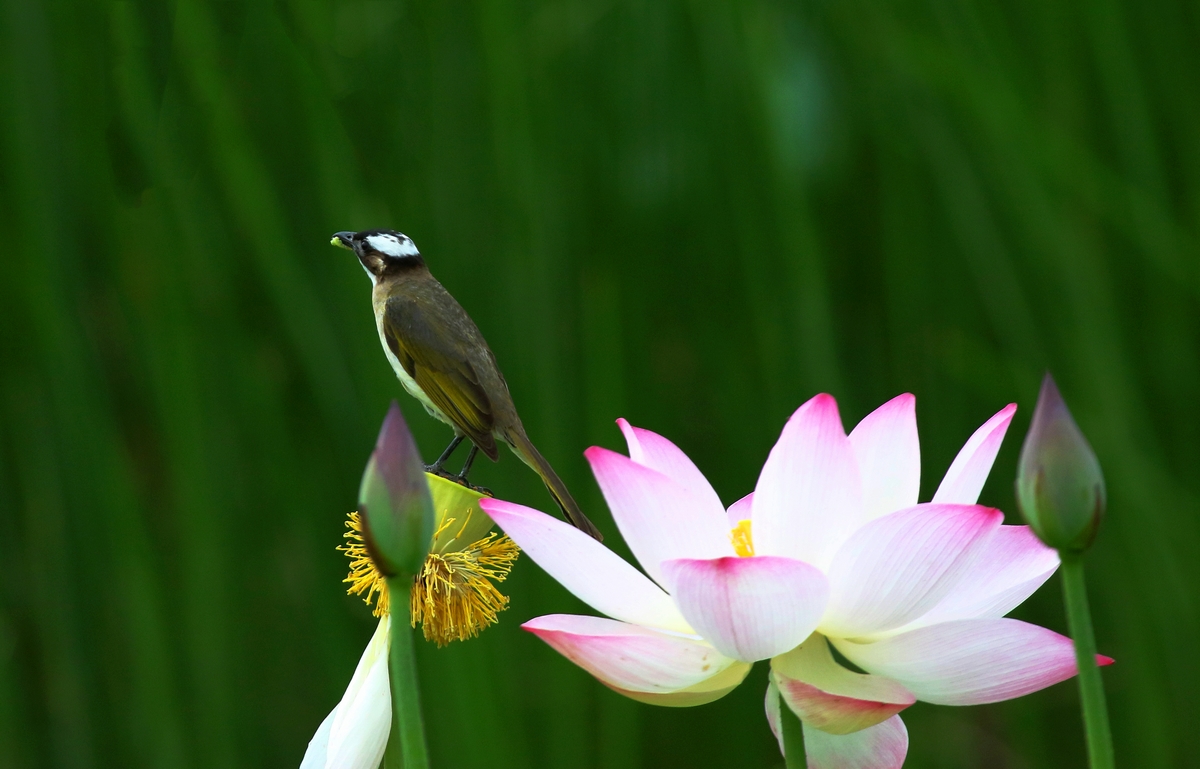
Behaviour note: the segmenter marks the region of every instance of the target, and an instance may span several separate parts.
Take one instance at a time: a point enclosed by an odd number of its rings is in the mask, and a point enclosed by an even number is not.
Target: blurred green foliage
[[[0,217],[5,242],[0,290],[0,767],[291,767],[347,682],[374,624],[367,608],[343,593],[344,558],[334,550],[389,398],[398,397],[428,458],[450,437],[401,392],[379,348],[361,268],[327,241],[334,230],[387,226],[407,231],[490,339],[531,435],[614,543],[615,530],[580,453],[590,443],[621,447],[615,417],[661,432],[689,451],[728,503],[747,492],[789,412],[820,389],[836,394],[847,426],[900,390],[918,394],[926,497],[971,429],[1013,399],[1021,409],[982,500],[1012,512],[1016,456],[1043,369],[1052,368],[1109,481],[1110,513],[1088,561],[1100,649],[1119,661],[1106,671],[1119,762],[1134,767],[1185,767],[1200,753],[1200,668],[1195,659],[1200,552],[1200,259],[1200,14],[1196,5],[1164,1],[978,0],[475,0],[78,1],[6,0],[0,6]],[[583,608],[527,560],[506,584],[513,607],[476,642],[419,649],[432,750],[438,767],[770,767],[782,764],[761,712],[765,670],[720,703],[689,710],[652,709],[617,697],[518,628],[525,618]],[[1076,689],[1070,682],[1014,702],[968,709],[918,705],[907,711],[911,767],[1083,767]],[[509,455],[474,476],[506,498],[550,509],[536,477]],[[1056,578],[1016,614],[1065,632]]]

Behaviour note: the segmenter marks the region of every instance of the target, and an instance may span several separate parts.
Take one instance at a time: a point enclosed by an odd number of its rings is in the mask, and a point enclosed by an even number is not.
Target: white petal
[[[851,661],[864,669],[899,681],[922,701],[948,705],[971,705],[1002,701],[1034,692],[1075,675],[1077,668],[1071,640],[1045,628],[1011,619],[979,619],[946,622],[864,644],[835,639],[835,646]],[[1100,664],[1108,664],[1112,659],[1097,657]]]
[[[854,452],[843,429],[834,399],[823,393],[811,399],[798,409],[789,420],[763,467],[755,490],[752,505],[756,554],[784,556],[806,562],[822,569],[826,568],[836,549],[858,525],[862,517],[861,487]]]
[[[651,431],[634,427],[623,418],[616,420],[626,439],[630,457],[633,461],[662,473],[690,491],[702,500],[704,505],[711,508],[724,508],[718,496],[706,478],[686,454],[667,439]]]
[[[846,735],[832,735],[803,723],[804,743],[808,769],[901,769],[907,753],[908,743],[907,731],[899,716],[893,716],[886,721],[866,729]]]
[[[864,523],[889,513],[916,505],[920,488],[920,453],[915,410],[915,397],[910,394],[903,394],[887,402],[863,419],[848,436],[857,460],[863,489]]]
[[[723,673],[727,668],[740,663],[719,653],[711,646],[700,641],[668,635],[633,625],[603,618],[574,615],[548,615],[533,619],[522,626],[611,688],[623,693],[672,694],[694,687]]]
[[[592,446],[585,454],[625,541],[648,575],[662,585],[661,562],[678,558],[714,558],[734,554],[724,509],[714,495],[709,499],[693,493],[662,473],[608,450]]]
[[[327,759],[329,735],[333,720],[337,712],[336,706],[322,722],[307,747],[300,769],[325,769]]]
[[[897,682],[883,677],[852,672],[835,662],[824,636],[815,633],[798,647],[771,660],[772,679],[788,706],[804,723],[831,734],[849,734],[882,722],[916,702],[916,697]]]
[[[900,627],[929,611],[957,585],[971,564],[976,548],[1002,523],[1003,515],[1000,511],[980,506],[926,504],[893,513],[873,521],[855,532],[838,552],[828,572],[831,592],[828,610],[820,625],[822,634],[839,637],[859,637]]]
[[[329,731],[325,769],[376,769],[382,759],[390,732],[392,719],[388,669],[388,660],[390,640],[390,617],[384,616],[380,620],[376,630],[361,658],[346,692],[336,708]]]
[[[780,557],[760,556],[747,558],[729,557],[709,560],[681,559],[664,563],[664,574],[681,613],[703,638],[727,656],[749,662],[766,659],[796,646],[812,632],[823,613],[828,594],[828,585],[824,575],[817,569],[802,562]]]
[[[1016,404],[1010,404],[991,418],[970,437],[949,468],[932,500],[936,503],[976,504],[1009,425],[1017,408]]]
[[[1019,605],[1049,578],[1060,565],[1057,552],[1041,543],[1028,526],[1001,526],[977,549],[974,559],[955,587],[929,612],[895,632],[901,632],[952,620],[1002,617]]]
[[[752,520],[752,506],[754,494],[752,492],[732,504],[727,511],[727,518],[730,528],[736,527],[743,520]]]
[[[577,597],[598,611],[619,620],[649,627],[690,634],[694,633],[666,593],[640,572],[587,534],[564,522],[529,508],[495,499],[483,498],[479,505],[530,558]]]

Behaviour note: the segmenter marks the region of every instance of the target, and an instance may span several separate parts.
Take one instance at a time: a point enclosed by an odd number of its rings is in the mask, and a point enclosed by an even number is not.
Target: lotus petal
[[[577,597],[598,611],[616,619],[648,627],[690,634],[694,632],[684,619],[669,596],[643,574],[590,536],[570,525],[533,509],[495,499],[484,498],[479,505],[530,558]]]
[[[859,474],[853,448],[842,426],[835,401],[830,395],[822,394],[811,399],[798,409],[789,420],[762,469],[754,494],[752,505],[756,554],[789,557],[825,569],[838,547],[860,523],[862,516],[862,500]]]
[[[829,608],[821,623],[822,632],[828,635],[854,638],[897,628],[925,614],[947,595],[958,583],[971,565],[975,549],[1001,525],[1004,516],[1000,511],[975,505],[941,505],[925,504],[902,510],[872,521],[854,533],[838,552],[828,572],[831,589]]]
[[[802,562],[780,557],[759,556],[743,558],[730,557],[707,560],[680,559],[664,563],[664,575],[682,614],[702,637],[727,656],[747,662],[766,659],[795,647],[812,632],[823,613],[828,594],[827,580],[819,570]]]
[[[1074,676],[1077,671],[1073,646],[1070,639],[1045,628],[1011,619],[974,619],[941,623],[864,644],[837,639],[834,644],[850,661],[868,671],[897,680],[924,702],[949,705],[971,705],[1003,701],[1028,694]],[[1111,658],[1098,656],[1100,664],[1110,664]]]

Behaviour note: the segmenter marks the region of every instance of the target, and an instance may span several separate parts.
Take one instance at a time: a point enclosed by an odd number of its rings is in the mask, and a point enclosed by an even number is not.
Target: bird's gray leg
[[[470,486],[467,480],[467,475],[478,452],[478,448],[476,445],[472,444],[469,454],[461,472],[454,478],[456,480],[464,485]]]
[[[437,474],[444,474],[443,465],[449,458],[465,437],[461,435],[456,435],[447,447],[433,464],[425,466],[425,471]],[[474,455],[474,445],[472,455],[472,459]]]

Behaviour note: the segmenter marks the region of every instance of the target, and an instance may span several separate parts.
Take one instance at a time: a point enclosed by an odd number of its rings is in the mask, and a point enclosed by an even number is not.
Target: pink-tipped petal
[[[843,429],[835,401],[830,395],[820,394],[803,404],[788,421],[762,469],[754,494],[752,505],[755,550],[758,554],[783,556],[810,563],[820,568],[826,567],[836,549],[858,525],[862,517],[861,485],[853,449]]]
[[[497,524],[532,560],[577,597],[598,611],[616,619],[649,627],[690,634],[694,632],[686,622],[669,596],[639,571],[585,533],[562,521],[526,507],[490,498],[480,500],[480,506]]]
[[[969,438],[950,466],[933,498],[933,503],[973,504],[977,502],[1005,435],[1017,407],[1015,403],[1005,407],[987,421]]]
[[[814,634],[798,647],[771,660],[772,678],[786,704],[804,723],[831,734],[850,734],[882,722],[916,702],[914,695],[898,683],[884,677],[860,674],[846,669],[834,660],[825,638],[819,634]]]
[[[620,454],[593,446],[585,454],[621,533],[636,558],[650,577],[662,584],[661,562],[678,558],[715,558],[734,554],[724,510],[715,496],[710,501],[685,488],[667,476]]]
[[[1003,618],[953,621],[927,627],[864,644],[836,640],[835,645],[849,660],[866,670],[898,680],[924,702],[948,705],[972,705],[1002,701],[1025,695],[1072,677],[1077,671],[1072,641],[1048,629],[1016,620]]]
[[[901,632],[953,620],[1002,617],[1019,605],[1049,578],[1060,565],[1057,552],[1041,543],[1028,526],[1001,526],[979,547],[972,562],[952,591],[927,613],[896,632]]]
[[[559,614],[537,617],[521,626],[536,635],[560,653],[610,687],[625,692],[669,694],[693,687],[722,673],[737,661],[724,656],[705,643],[652,631],[639,626],[598,617]]]
[[[752,505],[754,496],[753,491],[732,504],[727,511],[727,518],[730,528],[736,527],[743,520],[752,520]]]
[[[745,678],[752,668],[751,664],[737,661],[716,675],[690,687],[667,693],[656,693],[632,691],[609,686],[614,691],[638,702],[663,707],[692,707],[707,704],[723,697],[739,685]]]
[[[976,550],[1001,524],[1004,516],[1000,511],[980,506],[925,504],[902,510],[872,521],[854,533],[838,551],[828,572],[831,590],[828,610],[821,623],[822,632],[835,637],[859,637],[899,627],[925,614],[955,587],[970,566]]]
[[[747,558],[729,557],[708,560],[680,559],[663,563],[664,576],[681,613],[698,633],[726,656],[748,662],[769,658],[795,647],[812,632],[823,613],[828,594],[828,582],[819,570],[803,562],[781,557],[760,556]]]
[[[706,507],[723,507],[718,496],[706,478],[685,453],[667,439],[651,431],[631,426],[625,419],[621,418],[616,421],[627,442],[630,458],[635,462],[662,473],[703,500]]]
[[[910,394],[903,394],[885,403],[862,420],[849,435],[858,465],[862,483],[864,523],[889,513],[917,505],[920,485],[920,453],[915,410],[915,397]]]
[[[803,726],[804,743],[808,769],[900,769],[903,765],[908,749],[908,737],[906,728],[899,716],[893,716],[882,723],[848,735],[833,735],[815,728],[806,723]]]

